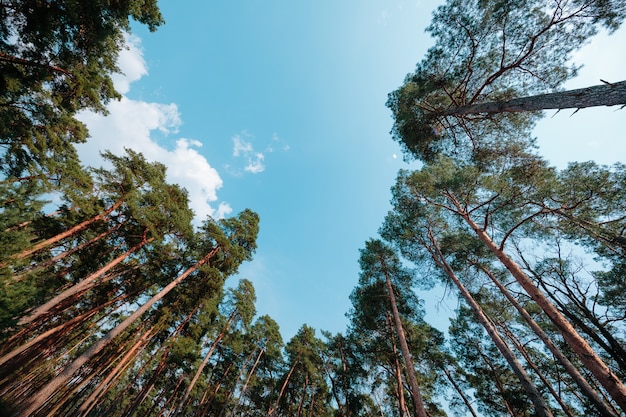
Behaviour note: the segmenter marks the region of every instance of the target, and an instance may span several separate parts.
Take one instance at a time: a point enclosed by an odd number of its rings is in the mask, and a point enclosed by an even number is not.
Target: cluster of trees
[[[72,145],[87,138],[87,130],[74,116],[81,109],[104,111],[106,102],[117,97],[109,78],[131,18],[154,29],[163,22],[155,1],[87,2],[12,0],[0,8],[0,246],[0,415],[29,416],[417,416],[472,415],[616,417],[626,412],[626,345],[624,340],[626,300],[626,165],[601,166],[591,162],[573,163],[563,170],[554,169],[536,152],[531,132],[541,109],[626,104],[624,81],[565,93],[557,88],[576,72],[568,57],[603,25],[613,31],[626,15],[626,5],[620,0],[533,0],[511,1],[450,0],[436,11],[429,29],[437,43],[387,102],[395,117],[393,135],[422,167],[415,171],[401,171],[393,190],[392,208],[380,228],[380,237],[366,242],[360,257],[361,275],[350,297],[349,325],[344,334],[317,333],[306,324],[285,344],[273,318],[256,315],[254,287],[245,278],[230,289],[224,284],[255,252],[259,218],[249,209],[230,219],[210,219],[194,227],[185,189],[166,182],[166,167],[128,149],[124,155],[104,154],[108,168],[83,168]],[[440,284],[460,300],[447,334],[427,323],[417,290],[425,292]]]

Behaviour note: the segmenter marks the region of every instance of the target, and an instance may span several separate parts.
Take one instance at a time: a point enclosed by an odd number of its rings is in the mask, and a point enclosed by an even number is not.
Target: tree
[[[209,219],[203,226],[204,235],[197,243],[197,250],[204,254],[192,265],[143,304],[123,321],[112,329],[64,368],[62,372],[51,380],[32,397],[25,400],[20,410],[21,414],[28,415],[36,413],[44,403],[84,365],[102,351],[113,340],[192,274],[201,268],[205,264],[209,264],[225,276],[236,273],[238,267],[241,262],[251,259],[252,254],[256,248],[255,240],[258,229],[258,216],[247,209],[236,218],[222,220],[218,222]],[[223,281],[212,284],[221,287]]]
[[[440,247],[439,241],[441,233],[438,229],[440,228],[436,213],[429,213],[428,208],[422,207],[417,213],[413,212],[407,224],[399,224],[395,222],[403,216],[387,216],[386,235],[394,237],[403,236],[397,240],[399,246],[404,248],[404,252],[411,260],[418,261],[424,259],[424,251],[431,258],[435,265],[442,269],[446,276],[454,283],[462,297],[476,317],[477,321],[481,324],[519,380],[521,385],[527,393],[535,408],[535,414],[542,416],[552,416],[552,412],[521,364],[485,313],[482,308],[459,278],[448,262]]]
[[[116,2],[97,1],[85,3],[63,1],[39,2],[13,0],[3,5],[0,15],[0,136],[2,176],[18,181],[25,170],[33,178],[48,183],[59,179],[68,188],[72,178],[77,178],[79,163],[73,144],[85,141],[87,134],[85,126],[74,117],[79,110],[88,109],[104,112],[107,101],[120,97],[112,85],[111,74],[117,71],[117,56],[124,43],[124,34],[130,31],[130,19],[136,20],[154,30],[164,22],[155,0]]]
[[[360,281],[362,285],[367,285],[367,283],[374,283],[378,280],[383,280],[386,286],[394,325],[397,336],[400,343],[402,354],[411,389],[411,396],[413,403],[413,408],[417,417],[427,417],[427,413],[422,398],[421,390],[418,383],[412,359],[407,342],[405,332],[399,312],[392,282],[392,276],[400,281],[410,281],[411,278],[398,276],[403,274],[399,259],[395,255],[391,249],[378,240],[371,240],[366,243],[366,248],[361,251],[360,263],[362,271]]]
[[[403,86],[390,94],[387,104],[395,119],[392,134],[411,155],[427,161],[443,150],[450,152],[460,145],[467,130],[474,130],[474,139],[484,143],[500,139],[504,130],[510,135],[519,135],[523,124],[523,131],[528,135],[534,120],[533,116],[497,113],[486,116],[471,117],[468,111],[484,112],[478,106],[482,103],[496,111],[504,110],[507,101],[530,95],[554,92],[566,80],[576,73],[576,68],[569,65],[571,54],[595,34],[600,24],[613,31],[620,25],[626,13],[626,8],[621,1],[555,1],[537,0],[517,2],[494,2],[450,0],[437,9],[427,30],[435,39],[435,44],[418,65],[414,73],[407,76]],[[544,102],[559,95],[539,97]],[[529,110],[539,110],[544,105],[532,105]],[[601,100],[602,106],[610,102]],[[620,82],[615,89],[623,88]],[[558,102],[553,107],[562,108]]]
[[[402,194],[449,213],[453,222],[459,221],[468,230],[472,232],[511,274],[532,299],[541,307],[585,365],[607,390],[621,408],[626,407],[624,385],[585,340],[576,331],[571,324],[536,286],[528,276],[506,251],[506,246],[513,234],[520,231],[528,223],[550,213],[531,210],[526,202],[546,191],[544,185],[550,182],[550,171],[540,159],[529,154],[508,152],[489,156],[489,164],[483,164],[487,159],[479,160],[474,163],[455,163],[452,159],[440,157],[438,163],[432,163],[412,175],[400,174],[399,189],[403,189]]]
[[[240,321],[243,327],[248,328],[255,313],[255,308],[254,303],[256,299],[254,288],[250,281],[243,279],[239,283],[237,288],[229,292],[232,298],[233,309],[223,329],[217,336],[211,345],[204,358],[198,367],[194,376],[188,386],[177,408],[178,412],[182,410],[194,386],[208,362],[213,352],[235,320]]]

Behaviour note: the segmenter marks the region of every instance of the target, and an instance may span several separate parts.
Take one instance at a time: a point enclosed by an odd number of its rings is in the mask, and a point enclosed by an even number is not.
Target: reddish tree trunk
[[[61,240],[71,236],[87,228],[94,223],[105,218],[107,216],[121,206],[124,200],[120,199],[105,211],[69,229],[64,232],[36,244],[33,247],[18,254],[12,255],[11,258],[17,260],[22,259]]]
[[[27,316],[22,318],[18,321],[18,325],[27,325],[40,317],[50,312],[52,308],[61,302],[74,295],[85,291],[95,285],[95,281],[101,276],[123,261],[135,252],[154,240],[153,238],[148,239],[144,236],[143,240],[107,264],[78,283],[70,287],[42,305],[38,307]]]
[[[621,381],[602,360],[586,341],[581,337],[571,324],[533,283],[516,262],[507,255],[504,250],[498,247],[484,230],[477,225],[462,209],[456,200],[452,202],[457,206],[458,212],[466,223],[471,227],[479,238],[510,272],[519,284],[547,315],[570,346],[622,410],[626,413],[626,387]]]
[[[67,383],[70,379],[80,368],[108,345],[110,341],[114,339],[152,307],[155,303],[159,301],[192,273],[208,262],[215,254],[219,248],[215,248],[203,258],[165,287],[122,322],[89,348],[64,369],[60,374],[55,377],[35,395],[25,401],[23,406],[17,413],[21,416],[31,416],[36,414],[37,410],[45,404],[48,399],[56,393],[60,387]]]

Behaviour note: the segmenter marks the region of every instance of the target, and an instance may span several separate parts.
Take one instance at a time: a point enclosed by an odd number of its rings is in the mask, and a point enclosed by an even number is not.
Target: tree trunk
[[[589,107],[622,105],[626,104],[626,80],[615,83],[608,83],[585,88],[526,97],[504,101],[480,103],[456,107],[442,112],[442,116],[459,116],[471,114],[488,114],[510,112],[540,111],[550,109],[585,108]]]
[[[299,363],[300,355],[298,355],[298,356],[294,362],[282,386],[277,399],[275,405],[272,409],[268,411],[268,416],[274,416],[274,415],[277,411],[279,407],[279,404],[285,389],[289,381],[291,376],[294,371],[297,364]]]
[[[214,340],[209,350],[205,356],[203,360],[199,366],[193,378],[189,384],[181,400],[178,405],[177,410],[175,414],[181,413],[186,402],[189,396],[201,374],[206,365],[210,359],[215,349],[226,333],[230,327],[236,315],[237,311],[235,309],[231,314],[223,330],[219,333],[218,337]]]
[[[441,367],[448,380],[459,395],[463,401],[471,415],[474,417],[478,417],[471,403],[460,387],[456,382],[454,378],[446,368],[445,365]]]
[[[30,416],[35,415],[38,409],[45,404],[49,397],[55,394],[61,386],[68,382],[73,375],[87,362],[106,347],[108,343],[120,334],[152,307],[155,303],[159,301],[193,272],[208,262],[213,255],[218,251],[219,247],[217,247],[165,287],[122,322],[110,331],[71,363],[58,375],[55,377],[44,387],[32,397],[27,400],[18,412],[18,416]]]
[[[524,358],[527,364],[535,373],[540,379],[545,387],[548,389],[555,400],[560,406],[565,414],[569,417],[575,417],[570,408],[563,400],[559,394],[553,388],[551,383],[539,368],[531,357],[528,351],[517,337],[516,338],[506,324],[502,322],[498,322],[497,324],[502,330],[507,338]]]
[[[18,325],[27,325],[40,317],[50,312],[52,308],[64,300],[78,293],[85,291],[94,285],[94,283],[99,277],[107,272],[130,256],[133,253],[154,240],[154,238],[146,239],[145,234],[143,240],[119,256],[100,269],[90,275],[78,283],[70,287],[34,310],[30,315],[22,318],[18,321]]]
[[[431,253],[435,262],[439,265],[458,288],[462,296],[468,304],[492,340],[513,371],[519,379],[522,386],[528,395],[534,406],[536,415],[546,417],[554,417],[549,407],[522,366],[506,343],[499,334],[480,306],[475,300],[467,289],[456,275],[441,252],[434,236],[431,230],[428,230],[430,245],[425,248]]]
[[[96,307],[66,322],[48,330],[22,345],[18,346],[7,353],[0,358],[0,367],[4,366],[5,363],[26,351],[42,343],[53,335],[59,338],[58,332],[70,329],[77,324],[85,321],[92,317],[103,309],[130,296],[130,294],[123,294],[106,303]]]
[[[513,410],[513,407],[506,395],[506,390],[501,380],[498,376],[495,368],[489,357],[483,351],[478,341],[474,341],[474,345],[483,361],[489,369],[495,385],[502,399],[504,404],[503,404],[508,413],[512,417],[520,417],[520,413]]]
[[[485,273],[499,289],[500,291],[514,307],[533,331],[540,339],[573,379],[583,393],[596,407],[603,417],[619,417],[611,408],[600,396],[571,362],[554,343],[544,331],[512,295],[508,290],[491,272],[481,265],[477,265],[479,269]]]
[[[392,346],[392,350],[394,361],[395,376],[396,380],[397,387],[396,391],[398,398],[398,411],[400,417],[404,417],[406,408],[407,408],[405,403],[403,382],[402,373],[402,368],[399,359],[398,360],[397,347],[394,338],[391,338]],[[392,319],[393,318],[389,317],[389,325],[393,334],[393,324]]]
[[[242,388],[241,388],[239,401],[238,401],[233,409],[232,413],[232,416],[237,416],[236,412],[241,402],[242,397],[243,398],[245,394],[250,380],[255,371],[259,361],[260,361],[261,357],[264,352],[264,348],[261,348],[259,353],[251,370],[248,374],[247,378]]]
[[[92,224],[100,220],[101,220],[121,206],[124,200],[120,199],[105,211],[69,229],[64,232],[38,243],[31,248],[20,253],[11,256],[10,259],[20,260],[26,257],[61,240],[73,235],[87,228]]]
[[[87,415],[91,411],[98,401],[110,388],[119,377],[132,363],[132,362],[155,334],[154,327],[149,328],[126,353],[111,372],[96,386],[88,397],[83,401],[81,403],[77,411],[81,415]]]
[[[463,219],[474,231],[479,238],[510,272],[520,285],[548,316],[570,346],[622,410],[626,413],[626,387],[567,320],[523,271],[505,252],[496,245],[486,232],[475,223],[461,208],[456,200],[452,201],[458,209],[458,213]]]
[[[398,310],[391,280],[384,265],[384,261],[381,257],[380,262],[382,263],[384,272],[395,325],[399,340],[402,354],[409,379],[414,410],[417,417],[428,417],[421,395],[421,393],[415,372],[413,361],[409,350],[404,331]]]
[[[218,417],[223,417],[226,413],[226,409],[236,390],[238,382],[242,379],[244,373],[249,363],[254,355],[254,350],[247,356],[246,360],[242,366],[239,374],[236,380],[225,401]],[[234,415],[234,409],[231,413],[231,415]],[[239,394],[241,395],[241,390]],[[236,405],[233,407],[236,408]]]
[[[68,256],[87,247],[101,239],[111,234],[115,231],[119,229],[127,221],[124,221],[111,228],[89,240],[84,242],[83,243],[61,253],[48,260],[39,263],[27,269],[28,270],[21,271],[19,275],[15,275],[11,278],[15,282],[20,281],[25,274],[32,272],[45,268],[52,265],[58,261],[63,259]]]

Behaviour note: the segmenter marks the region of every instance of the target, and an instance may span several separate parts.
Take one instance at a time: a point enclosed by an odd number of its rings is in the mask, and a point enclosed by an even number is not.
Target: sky
[[[159,4],[166,22],[155,34],[135,25],[118,60],[123,73],[114,79],[122,100],[109,103],[109,115],[81,114],[93,137],[78,148],[84,164],[100,166],[99,151],[106,149],[119,154],[126,147],[142,152],[148,160],[159,161],[168,166],[168,181],[187,187],[198,222],[210,215],[218,219],[250,208],[259,214],[261,222],[254,261],[244,264],[228,284],[235,285],[239,278],[251,279],[257,292],[257,315],[267,314],[277,321],[286,342],[304,324],[334,333],[346,331],[349,294],[358,282],[358,256],[367,239],[375,236],[390,206],[391,188],[399,169],[415,167],[403,161],[400,149],[389,133],[394,121],[385,105],[387,94],[399,87],[433,42],[424,31],[439,1],[362,0],[340,1],[325,0],[296,2],[239,0],[208,2],[192,0]],[[594,159],[608,165],[626,157],[626,113],[609,108],[550,114],[536,128],[540,152],[561,168],[569,161]],[[626,30],[622,29],[610,37],[603,34],[575,55],[575,62],[585,65],[577,78],[564,87],[575,88],[623,79],[626,66]],[[434,321],[456,307],[452,304],[442,307],[440,293],[426,295],[427,321]]]

